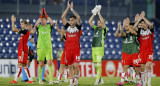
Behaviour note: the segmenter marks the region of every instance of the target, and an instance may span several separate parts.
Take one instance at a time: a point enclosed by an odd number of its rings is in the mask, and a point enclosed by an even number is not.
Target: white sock
[[[74,78],[72,76],[70,79],[70,84],[73,84]]]
[[[64,69],[64,75],[66,81],[68,78],[68,69]]]
[[[124,83],[124,81],[125,73],[122,73],[121,76],[121,82]]]
[[[61,81],[62,74],[58,73],[58,75],[57,80],[60,81]]]
[[[32,76],[31,78],[30,72],[28,68],[29,67],[24,67],[25,72],[29,80],[29,81],[33,81]]]
[[[129,72],[125,73],[125,80],[128,81],[128,73]]]
[[[136,74],[138,81],[139,82],[136,82],[141,84],[141,78],[140,74]]]
[[[136,78],[136,74],[134,70],[133,69],[133,74],[132,78],[135,82]]]
[[[151,84],[151,70],[149,70],[147,71],[148,75],[148,84]]]
[[[141,76],[142,84],[143,84],[147,83],[145,81],[145,72],[141,72]]]
[[[22,71],[22,67],[18,67],[15,78],[15,79],[13,80],[18,81],[18,79]]]

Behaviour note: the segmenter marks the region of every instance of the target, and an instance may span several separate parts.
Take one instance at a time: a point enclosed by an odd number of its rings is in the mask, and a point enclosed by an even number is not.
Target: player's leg
[[[74,58],[73,56],[74,60],[74,65],[73,63],[74,69],[74,75],[75,73],[74,78],[74,85],[78,85],[79,76],[80,72],[79,66],[80,56],[80,49],[76,48],[78,49],[74,50],[75,51],[74,54]]]
[[[142,86],[141,80],[140,69],[139,58],[138,57],[139,53],[135,53],[137,54],[132,54],[132,63],[134,67],[134,69],[136,73],[137,79],[138,79],[137,86]],[[135,76],[136,75],[132,76],[135,77]],[[136,81],[136,78],[135,79]]]
[[[74,83],[73,84],[74,80],[74,71],[73,64],[69,64],[71,65],[68,65],[69,71],[70,81],[70,85],[72,86]]]
[[[60,68],[59,68],[57,80],[55,81],[54,82],[54,83],[59,84],[61,84],[61,80],[62,76],[65,66],[65,57],[64,59],[65,55],[65,50],[64,50],[62,55],[61,58]]]
[[[146,53],[141,53],[140,51],[140,61],[141,71],[141,75],[142,85],[145,86],[146,84],[145,77],[145,73],[146,61],[147,61],[146,58]]]
[[[27,83],[33,83],[33,79],[32,78],[29,70],[27,66],[27,64],[22,64],[22,66],[24,69],[27,76],[29,80]]]
[[[148,86],[151,86],[151,68],[152,62],[147,62],[147,67],[148,71],[147,69],[148,81]]]
[[[79,75],[80,74],[79,63],[75,63],[73,64],[74,68],[74,85],[78,85]]]
[[[47,49],[45,50],[47,63],[49,70],[49,75],[50,79],[49,84],[53,84],[53,70],[52,59],[53,61],[52,49]]]
[[[64,82],[68,82],[68,66],[65,65],[64,74],[65,79]]]
[[[17,82],[20,75],[22,71],[22,63],[19,63],[18,61],[18,67],[15,78],[13,78],[15,79],[8,83],[12,84],[17,83],[19,82]]]
[[[92,50],[92,59],[94,63],[97,75],[97,77],[94,85],[103,84],[104,84],[104,83],[101,77],[102,71],[102,59],[104,55],[103,54],[103,50]]]
[[[46,57],[43,65],[42,74],[42,81],[47,81],[44,79],[45,71],[45,65],[47,64]]]
[[[123,68],[123,72],[121,74],[121,81],[115,84],[118,85],[123,85],[124,81],[125,75],[130,65],[132,65],[132,61],[130,55],[126,54],[128,53],[123,53],[122,51],[122,60]]]
[[[38,69],[38,74],[39,80],[39,84],[44,84],[42,81],[42,71],[44,63],[45,58],[45,54],[43,49],[37,49],[37,61],[39,62]]]

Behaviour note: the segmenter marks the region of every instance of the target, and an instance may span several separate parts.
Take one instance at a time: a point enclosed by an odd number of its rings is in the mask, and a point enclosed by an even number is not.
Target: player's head
[[[142,19],[140,22],[143,29],[146,30],[148,27],[147,23]]]
[[[30,30],[33,28],[33,24],[30,22],[28,22],[27,25],[27,29]]]
[[[138,23],[138,28],[142,28],[142,24],[140,23]]]
[[[27,26],[27,21],[26,20],[22,20],[20,23],[21,29],[25,29]]]
[[[76,16],[70,16],[69,20],[69,24],[72,26],[75,26],[77,22],[76,20]]]
[[[41,20],[41,24],[44,25],[48,24],[47,23],[47,18],[43,17]]]
[[[98,28],[102,27],[102,24],[99,18],[97,21],[97,26]],[[105,23],[105,20],[104,21]]]

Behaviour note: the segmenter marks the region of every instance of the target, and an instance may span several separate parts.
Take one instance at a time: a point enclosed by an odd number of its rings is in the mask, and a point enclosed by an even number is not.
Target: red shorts
[[[148,62],[152,62],[153,60],[153,52],[149,51],[151,52],[140,52],[140,64],[146,64]]]
[[[122,52],[122,64],[125,65],[139,66],[140,66],[139,63],[138,53],[133,54],[129,54]]]
[[[60,64],[66,64],[65,61],[65,50],[64,48],[63,53],[61,57],[61,61]]]
[[[75,48],[77,49],[66,49],[65,54],[64,58],[65,56],[65,64],[68,65],[72,65],[74,63],[79,63],[80,59],[80,48]]]
[[[19,50],[18,53],[18,63],[22,63],[27,64],[28,56],[28,52],[26,52]]]

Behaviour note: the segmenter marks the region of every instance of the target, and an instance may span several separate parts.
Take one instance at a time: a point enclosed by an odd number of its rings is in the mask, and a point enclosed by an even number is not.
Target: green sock
[[[100,79],[101,77],[102,70],[102,66],[101,63],[97,63],[97,79]]]
[[[51,64],[50,66],[48,64],[49,71],[49,73],[50,81],[54,80],[53,79],[53,66]]]
[[[39,81],[42,81],[42,68],[44,67],[40,67],[39,65],[38,70]]]

